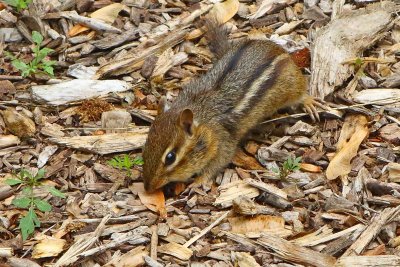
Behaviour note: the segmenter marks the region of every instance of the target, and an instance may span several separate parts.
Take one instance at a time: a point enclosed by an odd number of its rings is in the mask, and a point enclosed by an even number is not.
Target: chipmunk
[[[143,168],[143,177],[145,188],[149,193],[171,182],[178,182],[203,181],[214,178],[222,168],[229,164],[234,155],[238,145],[255,126],[272,115],[279,109],[299,104],[303,104],[309,113],[318,114],[313,104],[318,104],[307,93],[307,87],[305,78],[290,56],[282,47],[268,40],[244,40],[234,43],[229,42],[227,29],[211,19],[206,22],[206,37],[211,48],[218,60],[208,72],[201,76],[194,79],[186,85],[173,103],[169,105],[164,100],[160,101],[159,114],[150,128],[143,154],[144,163]]]

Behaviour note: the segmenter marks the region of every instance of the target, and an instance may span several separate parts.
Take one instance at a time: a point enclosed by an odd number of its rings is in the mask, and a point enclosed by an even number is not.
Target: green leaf
[[[11,179],[6,179],[5,183],[11,186],[23,183],[23,181],[19,179],[13,179],[9,178]]]
[[[33,193],[33,188],[29,186],[26,186],[28,187],[24,187],[22,190],[22,193],[29,196],[30,195]]]
[[[21,170],[19,174],[21,178],[28,178],[29,180],[33,180],[33,176],[32,175],[28,170],[22,169]]]
[[[52,50],[53,52],[53,50],[48,48],[44,48],[42,49],[37,53],[36,57],[36,61],[37,63],[42,61]]]
[[[28,208],[31,203],[31,199],[27,197],[23,197],[21,198],[16,198],[12,200],[12,204],[19,208]]]
[[[43,169],[39,169],[35,177],[33,178],[37,181],[44,178],[45,174],[45,169],[41,168]]]
[[[40,222],[37,217],[36,213],[35,213],[33,208],[31,207],[28,212],[25,216],[21,218],[19,225],[19,227],[20,227],[23,240],[26,240],[28,236],[34,232],[34,228],[40,226]]]
[[[48,190],[53,196],[57,197],[64,198],[66,197],[64,193],[53,187],[49,187],[47,188]]]
[[[4,2],[11,6],[16,7],[18,6],[18,2],[20,1],[16,0],[4,0]]]
[[[22,61],[18,59],[12,61],[12,66],[21,71],[25,71],[25,70],[29,69],[28,65]]]
[[[45,65],[44,64],[43,69],[44,71],[49,74],[53,76],[54,76],[54,71],[53,67]]]
[[[137,156],[133,161],[134,164],[137,165],[143,165],[144,163],[144,161],[142,157],[141,156]]]
[[[46,201],[38,198],[35,198],[34,201],[35,206],[41,211],[43,212],[47,212],[52,210],[52,206]]]
[[[32,40],[38,45],[36,46],[40,46],[40,44],[41,44],[43,40],[43,36],[38,32],[37,31],[33,31],[32,34]]]

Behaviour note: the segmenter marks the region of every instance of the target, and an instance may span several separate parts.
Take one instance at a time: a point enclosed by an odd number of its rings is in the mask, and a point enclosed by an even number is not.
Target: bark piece
[[[73,80],[50,85],[40,85],[32,86],[31,93],[34,100],[40,103],[55,105],[67,104],[71,102],[79,101],[107,95],[109,93],[123,92],[128,90],[132,87],[127,82],[118,80],[103,80],[99,81],[95,80],[86,80],[76,79],[78,80]]]
[[[161,253],[170,255],[182,260],[189,260],[193,254],[193,251],[190,249],[182,245],[172,242],[171,243],[165,244],[159,247],[158,250]]]
[[[353,100],[358,103],[371,103],[379,105],[398,103],[400,100],[400,89],[369,89],[367,90],[363,90],[358,92],[353,95]]]
[[[12,146],[17,145],[20,143],[20,139],[16,136],[12,135],[0,135],[0,148],[4,148]]]
[[[387,169],[389,173],[389,177],[387,178],[391,181],[389,182],[399,183],[400,181],[400,164],[392,162],[387,165]]]
[[[15,110],[11,108],[10,108],[0,112],[6,125],[6,129],[15,135],[21,138],[24,138],[31,137],[35,134],[36,128],[35,123],[29,118],[19,113]]]
[[[381,213],[373,218],[369,226],[366,227],[364,231],[360,236],[345,252],[342,257],[360,255],[374,238],[376,237],[384,226],[400,216],[400,206],[393,208],[388,208],[384,209]]]
[[[220,186],[219,189],[220,194],[219,195],[216,199],[214,203],[215,205],[219,205],[223,207],[228,207],[232,206],[232,203],[234,199],[240,196],[246,196],[250,198],[257,197],[259,194],[259,190],[249,185],[246,182],[239,180]]]
[[[394,123],[386,125],[379,130],[379,132],[382,138],[387,141],[394,145],[400,145],[400,128],[398,124],[397,123]]]
[[[145,143],[147,136],[148,128],[140,128],[132,132],[113,134],[109,134],[94,136],[79,136],[71,137],[49,138],[50,141],[55,143],[76,149],[96,153],[103,155],[113,153],[123,152],[138,149],[142,147]]]
[[[383,255],[379,256],[357,256],[341,257],[337,262],[334,267],[351,267],[355,266],[362,267],[387,267],[400,266],[400,257],[399,257],[395,255]]]
[[[302,264],[309,266],[324,267],[334,266],[335,262],[336,261],[334,257],[306,248],[296,245],[279,237],[272,235],[264,235],[263,237],[258,239],[257,243],[262,246],[273,251],[277,256],[285,260]]]
[[[102,128],[106,129],[106,133],[113,133],[124,132],[128,126],[132,121],[132,118],[130,113],[125,110],[119,109],[121,110],[115,110],[104,112],[102,114],[101,118]],[[118,129],[118,128],[122,128],[123,129]]]
[[[341,63],[350,58],[356,58],[363,50],[372,45],[383,37],[392,25],[393,20],[392,13],[399,9],[399,6],[390,1],[370,5],[365,8],[347,12],[340,15],[329,23],[326,27],[318,32],[314,44],[312,59],[312,70],[310,86],[310,92],[312,96],[323,98],[334,91],[335,87],[339,86],[353,74],[353,68],[347,64],[344,65]]]

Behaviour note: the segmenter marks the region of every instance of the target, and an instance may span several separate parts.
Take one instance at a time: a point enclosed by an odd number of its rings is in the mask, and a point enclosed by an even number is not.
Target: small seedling
[[[55,61],[47,60],[45,59],[49,53],[53,51],[52,49],[46,47],[41,49],[40,47],[43,41],[43,37],[38,31],[32,31],[32,38],[35,44],[33,49],[34,58],[28,63],[26,63],[16,57],[10,53],[6,53],[12,60],[12,65],[21,72],[22,77],[26,77],[39,72],[43,72],[48,74],[54,77],[54,71],[53,66],[55,63]]]
[[[128,155],[124,154],[123,156],[116,156],[110,160],[108,162],[109,165],[115,168],[117,168],[121,170],[125,170],[126,171],[128,176],[130,177],[131,175],[131,168],[136,165],[143,165],[143,161],[142,157],[138,156],[133,159],[131,159]]]
[[[19,208],[26,209],[29,211],[21,218],[19,222],[19,227],[21,230],[23,240],[26,240],[28,236],[34,232],[35,227],[40,227],[40,222],[35,211],[37,209],[43,212],[47,212],[52,210],[52,206],[44,199],[38,198],[40,197],[35,197],[34,192],[35,187],[41,186],[41,181],[44,177],[45,172],[44,169],[40,169],[34,177],[29,171],[23,169],[13,178],[7,179],[5,183],[12,186],[15,185],[23,185],[22,193],[22,197],[17,198],[13,199],[12,204]],[[60,191],[55,188],[50,186],[45,186],[49,193],[56,197],[65,198],[65,195]]]
[[[28,6],[32,1],[33,0],[4,0],[4,2],[10,6],[14,7],[17,11],[17,12],[21,12],[20,11],[27,8]]]
[[[291,173],[300,169],[300,164],[302,157],[298,157],[292,158],[290,155],[284,162],[281,169],[275,168],[272,169],[272,171],[278,175],[279,175],[280,179],[283,180]]]

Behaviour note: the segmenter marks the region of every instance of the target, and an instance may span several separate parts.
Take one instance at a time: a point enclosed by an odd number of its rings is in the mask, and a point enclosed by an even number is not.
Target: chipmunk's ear
[[[189,135],[192,135],[193,133],[193,114],[192,110],[188,109],[183,109],[185,110],[181,111],[178,122],[179,126]]]
[[[169,102],[168,104],[167,100],[165,96],[162,96],[159,102],[157,110],[158,114],[161,114],[167,111],[170,107]]]

